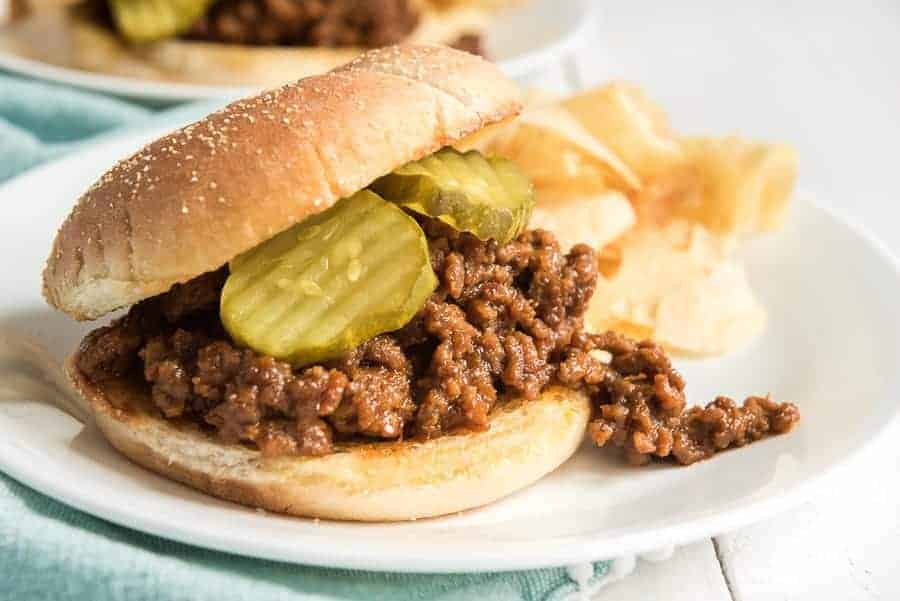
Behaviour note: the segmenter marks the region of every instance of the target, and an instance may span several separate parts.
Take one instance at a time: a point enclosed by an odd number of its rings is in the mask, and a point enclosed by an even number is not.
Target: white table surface
[[[871,2],[755,2],[597,0],[598,17],[596,43],[579,54],[579,69],[587,83],[623,78],[643,85],[670,113],[676,128],[682,132],[719,134],[737,132],[747,136],[790,142],[800,152],[800,190],[823,204],[835,207],[872,231],[900,256],[900,1]],[[894,424],[891,435],[832,477],[828,494],[769,521],[680,549],[670,560],[658,563],[639,561],[633,575],[599,592],[597,600],[846,600],[900,599],[900,444],[900,426]]]

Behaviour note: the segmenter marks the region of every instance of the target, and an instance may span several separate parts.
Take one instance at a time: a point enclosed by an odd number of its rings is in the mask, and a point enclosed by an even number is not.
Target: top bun
[[[432,153],[488,125],[516,114],[522,108],[518,88],[493,65],[476,56],[444,47],[403,45],[371,51],[341,67],[235,103],[152,143],[107,171],[80,199],[57,233],[44,273],[44,294],[49,303],[79,320],[92,319],[167,291],[171,286],[216,269],[236,256],[356,191],[399,166]]]

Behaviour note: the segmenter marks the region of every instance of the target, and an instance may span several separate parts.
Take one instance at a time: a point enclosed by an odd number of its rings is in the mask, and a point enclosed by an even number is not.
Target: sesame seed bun
[[[372,51],[327,74],[314,76],[238,102],[154,142],[114,166],[82,196],[58,232],[44,272],[44,293],[49,304],[80,320],[91,319],[167,291],[171,286],[220,267],[230,259],[362,188],[398,166],[427,155],[491,123],[510,117],[520,110],[519,90],[494,65],[470,54],[438,46],[403,45]]]

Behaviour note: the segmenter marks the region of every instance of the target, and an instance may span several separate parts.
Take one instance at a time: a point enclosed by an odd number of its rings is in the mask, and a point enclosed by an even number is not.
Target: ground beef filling
[[[188,39],[232,44],[329,47],[352,47],[375,48],[403,42],[419,25],[420,15],[410,0],[220,0],[183,35]],[[475,54],[483,54],[480,36],[466,33],[450,45]]]
[[[691,464],[730,447],[741,446],[769,435],[788,432],[799,420],[799,410],[792,403],[777,403],[766,397],[748,397],[741,407],[728,397],[719,397],[705,407],[686,407],[683,380],[661,348],[651,341],[636,342],[614,332],[601,334],[579,333],[564,361],[559,366],[556,377],[562,384],[584,388],[593,399],[595,415],[589,426],[589,435],[598,446],[612,445],[623,449],[630,462],[643,465],[653,458],[671,458],[682,464]]]
[[[410,0],[219,0],[180,37],[185,39],[204,42],[257,46],[317,47],[341,48],[377,48],[404,42],[420,24],[420,14]],[[446,41],[447,46],[485,57],[482,35],[475,32],[464,32],[455,39]],[[115,29],[114,19],[105,0],[88,0],[84,7],[87,15],[97,23],[110,29]]]
[[[419,14],[408,0],[220,0],[213,5],[209,12],[196,22],[185,36],[192,39],[233,44],[375,48],[398,43],[407,37],[418,24]]]
[[[686,408],[683,381],[662,351],[651,342],[637,343],[614,333],[590,334],[583,330],[583,316],[597,281],[597,260],[591,248],[580,244],[564,255],[552,234],[539,230],[526,232],[505,246],[462,234],[437,221],[422,220],[440,286],[410,323],[401,330],[374,338],[340,359],[301,369],[232,345],[218,318],[218,297],[226,275],[224,269],[198,278],[135,306],[125,317],[86,336],[77,363],[86,376],[96,381],[134,373],[148,382],[154,404],[165,417],[194,419],[225,442],[255,444],[266,455],[322,455],[332,452],[335,440],[431,438],[458,431],[486,430],[491,409],[509,395],[534,399],[550,383],[584,389],[593,399],[595,414],[589,434],[599,446],[620,446],[633,463],[644,463],[655,457],[691,464],[720,450],[790,430],[800,417],[795,406],[752,396],[741,406],[722,396],[704,408]]]

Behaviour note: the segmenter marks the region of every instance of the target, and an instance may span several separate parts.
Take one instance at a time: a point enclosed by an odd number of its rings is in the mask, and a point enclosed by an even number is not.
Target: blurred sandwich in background
[[[214,85],[245,86],[271,86],[330,69],[349,60],[366,49],[404,42],[441,43],[484,56],[483,33],[495,10],[522,2],[514,0],[93,0],[70,2],[63,0],[0,0],[7,3],[28,1],[28,15],[5,28],[0,38],[0,49],[47,62],[95,72],[145,79]],[[13,16],[13,8],[9,5],[0,15]],[[17,7],[16,15],[27,12]]]

